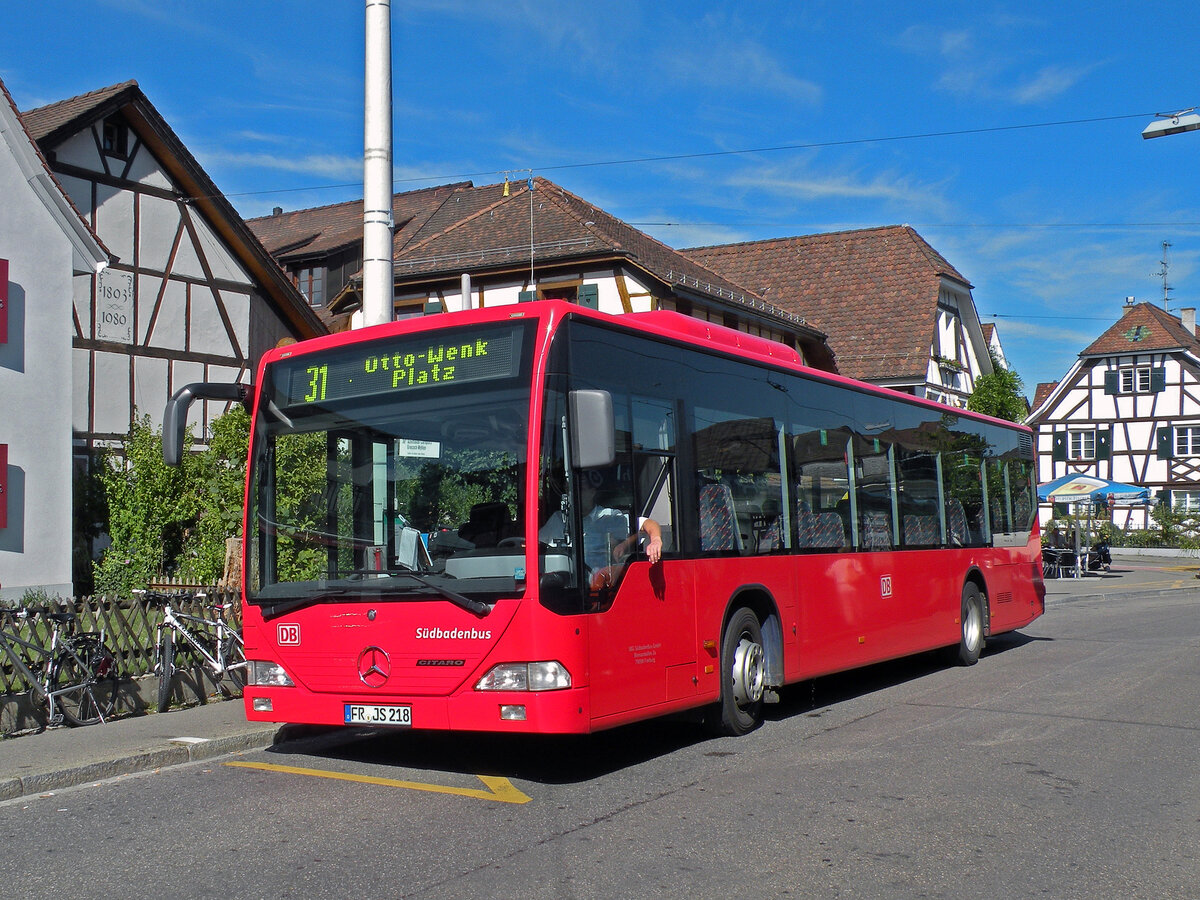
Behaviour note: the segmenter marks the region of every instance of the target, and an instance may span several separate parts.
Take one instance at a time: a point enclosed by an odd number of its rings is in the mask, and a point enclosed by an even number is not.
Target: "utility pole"
[[[390,322],[393,318],[393,236],[394,230],[392,176],[392,106],[390,0],[365,0],[364,180],[363,223],[363,325],[368,326]]]

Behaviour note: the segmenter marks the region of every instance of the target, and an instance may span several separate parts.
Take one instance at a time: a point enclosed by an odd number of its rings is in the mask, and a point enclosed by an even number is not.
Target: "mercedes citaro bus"
[[[784,345],[667,311],[612,316],[552,300],[407,319],[294,344],[266,353],[253,386],[199,383],[180,390],[165,411],[164,454],[179,459],[188,407],[194,399],[243,400],[252,410],[243,543],[243,628],[250,669],[243,702],[251,720],[494,732],[587,733],[646,718],[694,709],[719,734],[751,731],[786,684],[941,647],[959,664],[974,664],[989,635],[1020,628],[1042,615],[1044,604],[1030,429],[808,368]],[[661,536],[661,559],[651,563],[644,544],[651,531]]]

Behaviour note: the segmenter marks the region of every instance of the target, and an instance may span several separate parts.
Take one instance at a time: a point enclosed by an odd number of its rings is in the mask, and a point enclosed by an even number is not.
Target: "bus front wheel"
[[[974,665],[979,659],[984,645],[984,615],[983,596],[976,584],[969,582],[963,588],[960,611],[960,640],[957,647],[952,646],[947,649],[949,661],[957,665],[966,666]]]
[[[720,700],[706,721],[710,731],[719,735],[738,736],[750,732],[761,724],[766,675],[766,662],[760,623],[755,613],[748,608],[739,608],[730,619],[725,629],[721,646],[721,689]]]

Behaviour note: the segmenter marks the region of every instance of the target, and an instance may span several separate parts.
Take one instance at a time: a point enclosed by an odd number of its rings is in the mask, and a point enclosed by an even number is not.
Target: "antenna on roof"
[[[1169,312],[1169,292],[1174,289],[1168,283],[1168,274],[1169,264],[1168,251],[1172,244],[1166,241],[1162,241],[1163,257],[1160,263],[1160,271],[1151,274],[1155,277],[1161,277],[1163,288],[1163,310]]]

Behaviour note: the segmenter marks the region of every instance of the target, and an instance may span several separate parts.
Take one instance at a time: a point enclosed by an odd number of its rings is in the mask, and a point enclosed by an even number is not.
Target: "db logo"
[[[297,646],[301,644],[300,625],[294,624],[279,624],[277,630],[277,641],[280,646]]]
[[[893,590],[892,576],[886,575],[881,577],[880,587],[881,591],[881,597],[887,598],[892,596]]]

